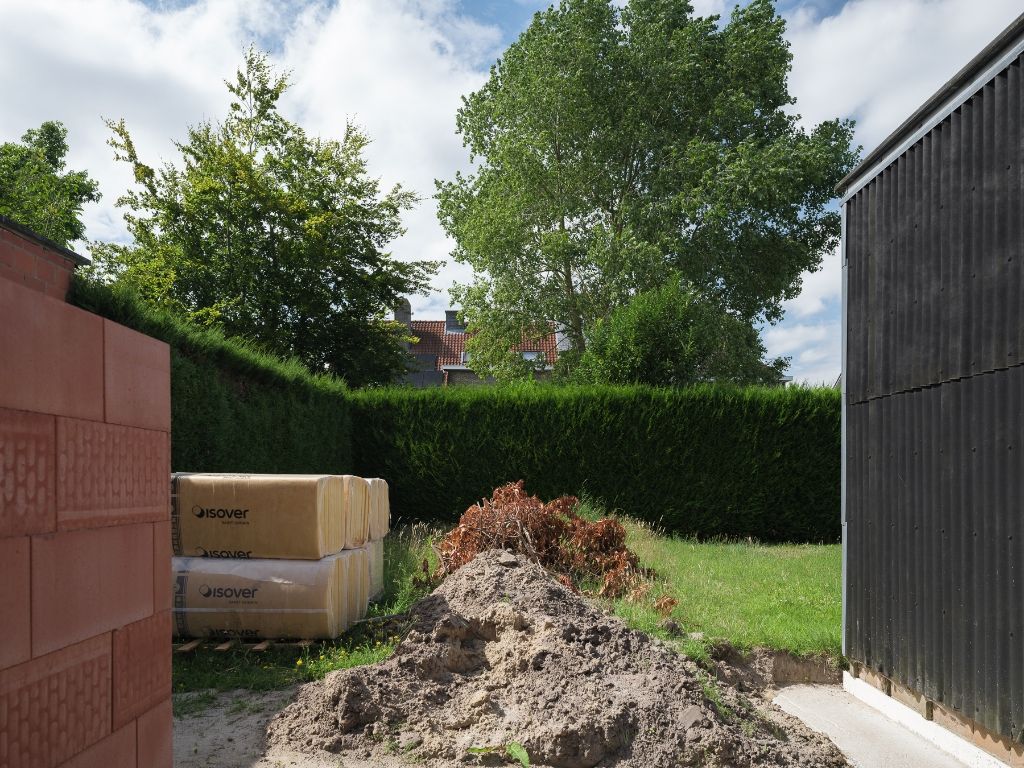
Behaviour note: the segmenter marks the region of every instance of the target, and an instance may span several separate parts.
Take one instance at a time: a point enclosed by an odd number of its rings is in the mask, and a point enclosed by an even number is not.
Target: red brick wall
[[[0,278],[4,278],[34,289],[61,300],[66,297],[71,275],[76,263],[61,250],[45,245],[24,234],[0,225]]]
[[[0,766],[7,768],[108,767],[171,768],[169,500],[170,440],[169,350],[167,345],[63,303],[73,264],[69,258],[0,226],[0,618]]]

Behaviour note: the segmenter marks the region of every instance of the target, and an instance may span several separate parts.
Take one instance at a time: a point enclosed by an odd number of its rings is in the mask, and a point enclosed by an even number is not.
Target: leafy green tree
[[[274,354],[297,357],[315,371],[332,371],[355,386],[389,381],[406,367],[403,326],[385,320],[400,295],[424,291],[437,265],[426,261],[401,263],[384,250],[402,231],[400,215],[418,199],[398,185],[382,195],[377,181],[368,176],[363,153],[369,138],[350,122],[341,141],[314,139],[278,112],[278,101],[288,86],[287,77],[274,74],[265,56],[251,48],[235,80],[227,83],[232,99],[227,119],[217,125],[207,121],[188,129],[187,141],[175,144],[182,155],[180,165],[164,164],[158,171],[142,162],[124,121],[108,122],[117,159],[131,164],[137,187],[118,200],[134,240],[132,245],[101,244],[94,247],[95,275],[127,284],[148,302],[202,323],[220,326],[230,336],[244,337]]]
[[[710,381],[739,384],[770,384],[778,381],[787,364],[786,359],[764,360],[766,351],[758,333],[750,324],[683,286],[678,280],[672,280],[663,286],[637,295],[629,303],[615,309],[609,317],[595,322],[586,349],[575,363],[562,363],[570,380],[588,383],[639,384],[657,386],[680,386]]]
[[[9,218],[62,246],[85,237],[85,227],[81,220],[84,203],[99,201],[98,184],[84,171],[65,171],[67,151],[67,130],[61,122],[47,120],[37,129],[30,129],[22,136],[21,143],[0,143],[0,214]]]
[[[823,254],[838,243],[839,215],[828,207],[835,185],[856,161],[850,121],[828,120],[808,132],[800,126],[786,82],[792,56],[771,0],[752,0],[720,28],[715,18],[695,18],[690,5],[680,0],[632,0],[622,9],[610,0],[565,0],[540,14],[494,66],[483,87],[465,98],[456,125],[477,166],[473,173],[438,182],[439,218],[456,245],[453,256],[474,268],[474,281],[453,291],[475,336],[468,343],[478,372],[514,371],[510,350],[522,335],[539,336],[546,320],[559,321],[579,355],[585,351],[593,324],[635,296],[679,275],[699,293],[751,325],[782,318],[781,302],[799,293],[801,272],[819,267]]]

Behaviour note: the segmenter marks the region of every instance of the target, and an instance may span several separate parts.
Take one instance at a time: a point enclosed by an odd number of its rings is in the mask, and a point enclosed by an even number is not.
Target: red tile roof
[[[411,321],[412,334],[420,340],[411,346],[410,352],[414,355],[437,355],[435,370],[441,370],[447,366],[464,366],[463,357],[467,333],[445,333],[446,321]],[[554,323],[550,323],[551,333],[538,341],[522,343],[516,346],[515,351],[520,352],[536,351],[543,352],[547,366],[556,363],[558,355],[557,342]]]

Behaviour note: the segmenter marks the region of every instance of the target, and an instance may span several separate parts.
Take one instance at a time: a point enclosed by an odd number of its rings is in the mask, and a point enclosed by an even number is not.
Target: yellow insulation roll
[[[370,486],[365,479],[350,475],[337,476],[342,485],[344,502],[342,506],[344,525],[344,549],[356,549],[362,547],[369,537],[370,519]]]
[[[347,534],[344,515],[344,484],[341,477],[326,475],[266,475],[177,473],[172,478],[172,540],[175,555],[223,558],[259,558],[318,559],[341,550],[345,544]]]
[[[365,546],[360,549],[345,550],[351,553],[352,559],[349,565],[349,578],[351,582],[351,593],[355,598],[349,620],[354,623],[367,616],[367,606],[370,601],[370,554]]]
[[[371,541],[383,539],[389,531],[390,515],[388,483],[384,480],[379,478],[366,479],[370,489],[370,514],[369,537]]]
[[[376,602],[383,596],[384,590],[384,542],[383,538],[372,540],[367,544],[369,563],[369,599]]]
[[[172,564],[174,583],[174,613],[176,634],[183,637],[220,637],[266,639],[294,638],[305,639],[335,638],[365,614],[363,563],[356,550],[347,550],[316,561],[259,559],[237,560],[175,557]]]

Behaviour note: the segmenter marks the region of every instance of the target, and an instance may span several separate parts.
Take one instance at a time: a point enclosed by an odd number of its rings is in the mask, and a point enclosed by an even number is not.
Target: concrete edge
[[[1007,764],[963,739],[939,725],[926,719],[917,712],[887,695],[873,686],[844,672],[843,677],[843,688],[853,696],[913,733],[923,738],[971,768],[1010,768]]]

